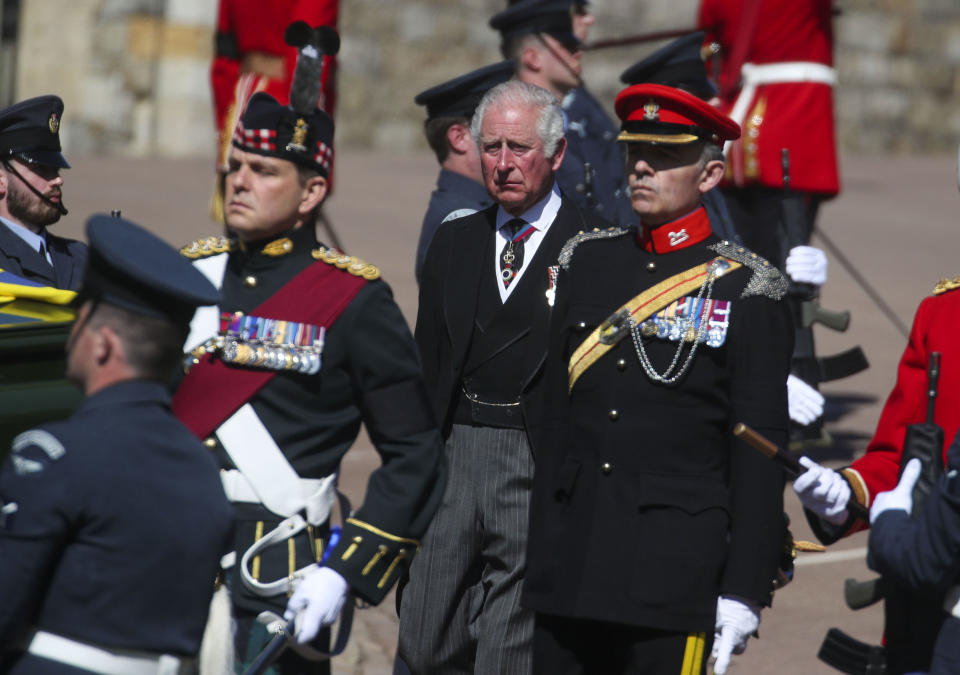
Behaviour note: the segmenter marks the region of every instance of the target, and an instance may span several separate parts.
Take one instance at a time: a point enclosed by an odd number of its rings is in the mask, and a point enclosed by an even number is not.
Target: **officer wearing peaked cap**
[[[705,35],[701,30],[672,41],[626,69],[620,74],[620,79],[625,85],[644,84],[659,84],[680,89],[712,103],[717,95],[716,86],[708,79],[702,53],[702,47]],[[703,194],[703,204],[709,216],[712,229],[719,237],[733,241],[740,241],[723,195],[719,189],[713,189]]]
[[[633,219],[626,196],[623,171],[615,141],[615,129],[592,97],[583,89],[582,72],[582,39],[586,32],[586,24],[575,27],[573,13],[576,8],[585,5],[567,0],[520,0],[491,18],[490,25],[501,34],[501,53],[516,62],[516,79],[547,89],[564,105],[567,151],[557,177],[562,193],[582,208],[593,212],[611,223]]]
[[[251,662],[273,636],[257,618],[265,611],[295,620],[296,642],[310,643],[323,625],[333,623],[352,595],[372,604],[382,601],[414,555],[445,487],[442,444],[424,388],[417,348],[403,317],[375,266],[319,243],[316,236],[315,215],[326,195],[334,128],[331,118],[316,107],[316,92],[298,96],[295,85],[290,107],[261,92],[251,97],[234,136],[225,183],[225,218],[232,239],[201,238],[182,250],[223,291],[217,312],[196,315],[189,343],[191,365],[172,401],[175,413],[207,446],[223,470],[224,486],[236,510],[235,556],[226,572],[234,607],[236,652],[239,662]],[[362,422],[384,464],[371,474],[363,504],[353,514],[347,513],[338,545],[331,542],[330,511],[337,499],[336,482],[341,461],[356,439]],[[274,666],[282,673],[329,672],[329,661],[311,662],[289,649]]]
[[[37,282],[64,289],[75,290],[79,287],[86,258],[86,247],[83,243],[53,235],[46,229],[68,213],[63,204],[61,169],[71,168],[61,153],[59,134],[64,106],[59,96],[47,95],[22,101],[0,111],[0,269]]]
[[[470,72],[421,92],[414,99],[415,103],[426,107],[427,115],[424,125],[425,136],[440,165],[441,169],[424,218],[417,249],[415,271],[418,282],[428,249],[435,233],[442,223],[471,214],[491,206],[493,202],[483,184],[476,141],[470,132],[470,121],[479,102],[487,90],[511,78],[515,69],[513,61],[502,61]]]
[[[55,674],[70,673],[187,672],[199,650],[221,557],[227,550],[233,525],[232,510],[223,493],[215,460],[171,413],[168,383],[180,362],[189,321],[196,307],[217,302],[217,290],[163,241],[130,222],[99,214],[87,222],[91,253],[86,279],[77,300],[78,314],[68,345],[68,376],[87,396],[71,418],[27,431],[16,438],[0,476],[0,669],[5,673]]]
[[[724,673],[732,651],[741,649],[758,625],[760,609],[769,602],[782,544],[782,479],[779,468],[729,434],[735,422],[746,422],[779,444],[787,440],[786,383],[792,339],[789,311],[781,301],[787,286],[779,272],[759,257],[713,235],[699,198],[724,175],[720,143],[740,134],[739,126],[699,99],[681,90],[659,85],[633,85],[616,98],[633,206],[642,224],[613,236],[587,232],[569,241],[562,254],[540,408],[546,413],[534,431],[537,448],[523,604],[537,612],[534,640],[534,672],[704,673],[713,642],[718,657],[715,672]]]

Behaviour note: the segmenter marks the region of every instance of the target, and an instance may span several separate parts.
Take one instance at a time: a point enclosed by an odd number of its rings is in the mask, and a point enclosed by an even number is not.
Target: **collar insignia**
[[[676,246],[688,240],[690,235],[685,228],[675,232],[673,231],[668,233],[669,245],[672,247]]]
[[[293,251],[293,244],[292,240],[286,237],[284,237],[270,242],[263,247],[262,252],[265,255],[273,257],[277,257],[285,255]]]

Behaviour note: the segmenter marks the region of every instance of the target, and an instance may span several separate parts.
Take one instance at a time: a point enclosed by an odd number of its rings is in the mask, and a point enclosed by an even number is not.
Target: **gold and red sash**
[[[200,439],[206,438],[271,380],[279,371],[245,368],[228,365],[212,354],[207,354],[187,374],[176,391],[172,403],[173,413]],[[317,262],[306,268],[250,313],[260,317],[280,319],[330,328],[368,280],[322,262]]]
[[[708,276],[711,265],[720,260],[724,261],[729,265],[724,272],[725,274],[742,266],[742,264],[722,256],[677,274],[645,290],[620,307],[612,316],[623,313],[624,319],[628,315],[636,325],[680,298],[700,288]],[[575,350],[568,363],[568,391],[572,391],[574,384],[585,371],[614,346],[615,342],[605,342],[602,338],[611,331],[609,319],[596,328]]]

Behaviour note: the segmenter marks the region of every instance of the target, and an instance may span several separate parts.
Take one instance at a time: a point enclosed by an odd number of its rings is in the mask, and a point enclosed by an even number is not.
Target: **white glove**
[[[807,425],[819,418],[823,413],[825,399],[817,390],[800,378],[790,373],[787,380],[788,410],[790,419],[800,424]]]
[[[712,655],[715,660],[713,671],[716,675],[725,675],[732,654],[740,654],[744,652],[748,638],[756,632],[760,622],[760,608],[745,601],[726,596],[718,597],[715,627],[715,632]]]
[[[812,284],[820,287],[827,281],[827,259],[822,250],[811,246],[797,246],[791,249],[785,261],[785,269],[790,278],[795,282]]]
[[[912,499],[912,492],[922,470],[922,463],[917,457],[908,462],[897,485],[893,490],[879,493],[874,499],[870,509],[870,520],[871,526],[883,511],[895,509],[904,510],[907,514],[911,513],[913,504]]]
[[[335,622],[344,604],[348,589],[347,581],[337,572],[327,567],[316,566],[299,584],[288,603],[283,617],[288,621],[295,621],[295,640],[297,644],[304,644],[313,640],[322,626],[330,625]]]
[[[798,462],[808,470],[794,480],[793,489],[805,507],[831,523],[839,525],[846,521],[848,516],[847,505],[851,495],[851,488],[838,472],[815,463],[807,457],[801,457]]]

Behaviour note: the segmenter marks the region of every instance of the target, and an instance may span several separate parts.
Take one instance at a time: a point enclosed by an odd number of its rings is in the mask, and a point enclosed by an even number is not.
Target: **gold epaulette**
[[[185,257],[191,259],[199,259],[226,252],[231,252],[234,243],[226,237],[222,236],[210,236],[196,240],[185,246],[180,249],[180,253]]]
[[[380,270],[374,265],[354,256],[347,255],[338,250],[321,246],[311,251],[312,257],[323,262],[344,270],[356,276],[359,276],[369,281],[377,280],[380,276]]]
[[[951,279],[941,279],[936,285],[933,291],[933,295],[939,295],[955,289],[960,288],[960,275]]]

